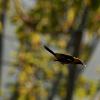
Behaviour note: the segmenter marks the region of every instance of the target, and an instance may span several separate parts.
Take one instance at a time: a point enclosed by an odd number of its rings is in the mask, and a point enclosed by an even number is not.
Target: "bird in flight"
[[[46,46],[44,44],[44,48],[48,51],[55,56],[56,59],[54,60],[60,62],[62,64],[80,64],[84,66],[86,66],[79,58],[75,57],[71,56],[73,55],[69,55],[58,53],[56,53],[51,50]]]

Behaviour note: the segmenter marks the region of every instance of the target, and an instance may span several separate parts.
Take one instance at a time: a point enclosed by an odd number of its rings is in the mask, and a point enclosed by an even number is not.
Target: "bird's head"
[[[78,58],[74,57],[74,63],[76,64],[80,64],[84,66],[87,66]]]

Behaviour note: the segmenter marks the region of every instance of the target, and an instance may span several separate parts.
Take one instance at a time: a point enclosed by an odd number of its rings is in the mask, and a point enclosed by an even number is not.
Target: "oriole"
[[[79,58],[75,57],[71,56],[73,55],[69,55],[58,53],[56,53],[51,50],[46,46],[44,44],[44,48],[48,51],[55,56],[56,59],[54,60],[57,61],[63,64],[80,64],[86,66]]]

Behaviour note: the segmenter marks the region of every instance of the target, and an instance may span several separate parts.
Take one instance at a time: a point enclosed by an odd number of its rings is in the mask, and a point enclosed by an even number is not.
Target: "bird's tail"
[[[44,48],[55,56],[56,54],[46,46],[44,44]]]

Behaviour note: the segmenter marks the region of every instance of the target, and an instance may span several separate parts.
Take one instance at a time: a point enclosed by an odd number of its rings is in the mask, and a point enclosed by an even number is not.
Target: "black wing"
[[[56,54],[58,55],[57,59],[62,62],[69,62],[67,63],[72,62],[74,61],[74,60],[73,56],[69,55],[61,54]]]
[[[55,56],[55,53],[46,46],[44,44],[44,48],[48,51]]]

